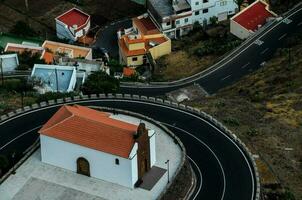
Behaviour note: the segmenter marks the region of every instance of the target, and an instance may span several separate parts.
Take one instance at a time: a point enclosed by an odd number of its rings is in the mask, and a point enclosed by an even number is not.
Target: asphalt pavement
[[[168,92],[197,83],[209,94],[214,94],[219,90],[234,83],[246,75],[262,67],[266,67],[262,63],[270,59],[274,54],[277,49],[283,45],[283,42],[287,36],[302,28],[302,3],[300,5],[292,9],[288,14],[284,15],[282,20],[276,20],[245,42],[238,48],[231,52],[224,58],[209,69],[184,79],[172,82],[162,83],[138,84],[139,83],[127,84],[123,84],[121,87],[121,93],[142,94],[149,96],[162,95]]]
[[[198,184],[195,191],[196,199],[205,199],[218,200],[222,199],[229,200],[248,200],[253,199],[255,192],[255,181],[253,167],[244,152],[233,141],[229,136],[220,131],[213,125],[194,114],[159,104],[139,101],[118,99],[99,99],[95,100],[78,101],[73,103],[89,106],[102,106],[127,110],[139,113],[155,119],[165,125],[175,133],[181,140],[185,146],[188,155],[196,165],[195,168],[198,179]],[[10,119],[0,124],[0,154],[16,149],[21,152],[26,150],[38,137],[37,130],[58,110],[59,106],[51,106],[34,110]]]
[[[113,22],[102,29],[100,31],[97,37],[96,41],[92,47],[95,48],[105,48],[109,53],[110,57],[114,58],[118,60],[119,54],[119,52],[117,40],[117,31],[120,29],[126,28],[130,28],[132,25],[132,20],[130,19],[124,19],[119,21]]]

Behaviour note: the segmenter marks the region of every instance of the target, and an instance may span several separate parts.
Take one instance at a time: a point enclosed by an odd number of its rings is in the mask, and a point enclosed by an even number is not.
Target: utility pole
[[[2,62],[2,58],[0,58],[0,63],[1,73],[2,87],[4,84],[4,76]]]
[[[288,51],[288,62],[289,66],[288,67],[292,66],[291,65],[291,48],[289,46]]]
[[[56,86],[57,92],[59,92],[58,79],[57,72],[57,68],[55,68],[55,72],[56,82]]]
[[[168,184],[170,183],[169,174],[169,159],[164,163],[167,164],[167,172]]]
[[[29,9],[28,1],[29,0],[25,0],[25,3],[27,14]]]

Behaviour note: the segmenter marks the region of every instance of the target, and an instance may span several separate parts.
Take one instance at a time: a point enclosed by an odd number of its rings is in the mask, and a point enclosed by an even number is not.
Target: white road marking
[[[35,112],[52,108],[58,107],[63,105],[74,104],[97,102],[106,101],[120,101],[136,103],[157,106],[170,109],[176,111],[189,115],[206,123],[220,133],[234,145],[240,152],[246,162],[247,165],[250,171],[252,183],[252,193],[251,200],[255,199],[254,198],[255,187],[254,184],[254,176],[250,165],[248,160],[242,150],[238,145],[238,144],[233,141],[230,137],[208,121],[194,114],[175,108],[168,106],[158,104],[149,102],[141,101],[130,100],[116,99],[96,99],[92,100],[88,100],[78,101],[69,102],[53,105],[46,107],[40,108],[26,112],[10,118],[5,121],[1,122],[0,125],[4,124],[15,119]]]
[[[37,127],[36,127],[23,133],[15,138],[4,145],[0,148],[0,150],[1,150],[16,140],[29,133],[33,131],[42,127],[42,125]]]
[[[150,87],[142,86],[138,88],[166,88],[179,86],[183,84],[183,80],[184,81],[193,77],[193,76],[197,76],[190,82],[193,82],[199,79],[209,75],[220,69],[230,62],[232,61],[242,53],[245,51],[255,43],[252,43],[237,53],[237,51],[232,52],[225,57],[221,60],[213,65],[207,69],[201,72],[190,77],[185,78],[177,81],[171,82],[169,83],[176,83],[172,85],[169,85],[161,86],[159,85]],[[281,20],[269,29],[264,31],[262,35],[259,35],[259,39],[263,38],[266,35],[272,30],[278,26],[282,23],[282,20]],[[299,8],[299,9],[295,11],[288,16],[286,17],[288,18],[294,15],[302,10],[302,8]],[[125,88],[133,88],[133,84],[132,86],[127,85],[123,85],[120,87]],[[255,38],[257,35],[253,36],[247,40],[249,40],[248,42]],[[233,56],[231,59],[227,60],[227,59],[232,56]],[[224,64],[220,66],[219,65],[222,63]],[[218,66],[220,67],[215,68],[216,66]],[[210,72],[205,72],[208,71]],[[201,74],[204,73],[206,74]]]
[[[292,20],[288,18],[285,18],[281,21],[286,24],[290,24],[292,21]]]
[[[287,36],[287,33],[284,34],[277,39],[280,40]]]
[[[220,80],[223,81],[229,78],[230,77],[232,76],[230,75],[229,75],[225,77]]]
[[[200,169],[196,163],[191,157],[187,155],[187,156],[192,162],[198,170],[198,172],[200,176],[201,181],[200,179],[201,182],[197,192],[193,198],[194,199],[196,199],[198,194],[199,194],[200,191],[202,187],[202,180],[203,182],[202,174]]]
[[[264,42],[262,40],[258,39],[254,41],[254,45],[255,44],[259,46],[261,46]]]
[[[264,49],[261,53],[262,54],[263,54],[269,50],[269,48]]]
[[[250,63],[249,61],[248,63],[242,66],[241,68],[243,69],[247,67]]]
[[[222,195],[221,200],[224,198],[226,187],[226,182],[225,173],[222,165],[216,154],[214,152],[210,147],[198,138],[192,134],[181,128],[175,126],[171,126],[170,124],[160,122],[163,124],[163,125],[173,127],[171,128],[175,128],[189,135],[195,139],[209,150],[213,156],[214,156],[218,163],[222,173],[223,177],[224,186]],[[195,199],[201,188],[201,185],[200,187],[197,194],[195,195],[194,199]],[[201,175],[201,172],[200,173]]]

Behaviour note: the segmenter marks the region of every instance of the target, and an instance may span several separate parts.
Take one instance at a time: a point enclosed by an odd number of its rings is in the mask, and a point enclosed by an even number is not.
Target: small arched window
[[[116,158],[115,160],[115,164],[118,165],[119,165],[119,159]]]

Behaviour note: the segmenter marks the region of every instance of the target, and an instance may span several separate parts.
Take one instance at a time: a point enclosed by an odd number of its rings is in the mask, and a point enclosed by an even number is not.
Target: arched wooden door
[[[90,167],[89,163],[85,158],[81,157],[77,159],[77,173],[88,176],[90,176]]]

